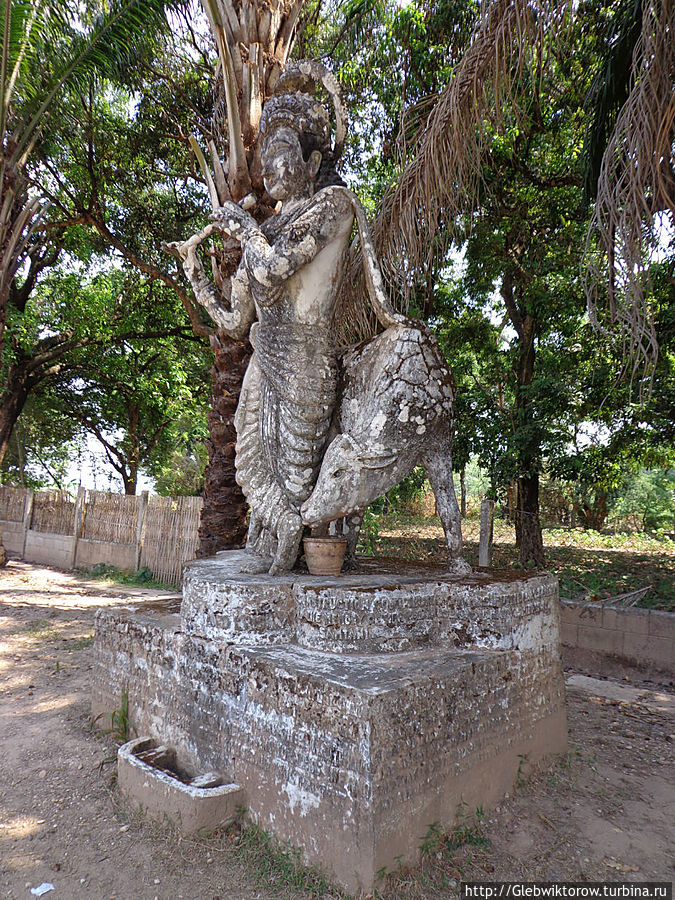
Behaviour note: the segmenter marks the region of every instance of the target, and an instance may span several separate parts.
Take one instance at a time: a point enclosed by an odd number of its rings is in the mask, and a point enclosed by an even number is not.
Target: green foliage
[[[125,685],[121,690],[120,706],[113,711],[111,715],[111,727],[110,731],[119,743],[125,743],[130,739],[129,716],[129,701],[128,690]]]
[[[604,152],[618,113],[628,97],[632,75],[632,63],[634,50],[641,33],[643,4],[638,0],[620,0],[604,12],[607,18],[602,39],[601,55],[596,65],[596,73],[584,104],[590,112],[590,120],[584,140],[584,179],[586,198],[595,197]]]
[[[377,513],[370,506],[364,513],[363,519],[359,536],[359,541],[358,550],[368,556],[372,556],[377,555],[379,540],[379,532],[378,517]]]
[[[53,34],[42,48],[43,35],[35,33],[39,54],[27,55],[12,122],[26,123],[32,114],[42,116],[38,141],[27,160],[28,170],[52,204],[39,245],[33,241],[30,266],[9,294],[8,327],[2,350],[3,403],[8,419],[2,422],[0,457],[5,453],[7,432],[24,401],[23,390],[42,393],[41,405],[59,421],[74,420],[97,436],[128,490],[134,490],[139,467],[162,469],[180,442],[173,423],[188,417],[205,430],[207,348],[174,343],[179,336],[195,342],[182,302],[171,288],[176,282],[164,272],[169,259],[161,249],[162,239],[182,236],[204,211],[201,188],[186,180],[190,156],[177,136],[191,131],[190,118],[206,98],[203,66],[194,66],[177,92],[178,76],[158,90],[154,73],[151,90],[137,69],[129,80],[135,95],[117,85],[92,81],[94,67],[99,77],[120,79],[133,63],[155,56],[145,51],[160,48],[164,4],[122,0],[106,7],[101,17],[97,4],[82,10],[74,33],[68,8],[64,5]],[[61,92],[44,116],[39,112],[64,66],[69,67],[69,84],[78,83],[79,90]],[[136,378],[136,393],[119,388],[125,378],[134,379],[156,353],[156,380]],[[109,260],[111,246],[133,266],[126,272]],[[30,476],[16,460],[9,468],[18,478]],[[184,59],[179,54],[166,55],[172,62],[174,76]],[[111,387],[112,369],[117,369],[117,388]],[[60,251],[64,268],[53,269]],[[149,273],[150,280],[141,279],[138,267]]]
[[[68,89],[88,90],[94,77],[119,78],[129,69],[167,27],[165,12],[167,5],[163,0],[116,0],[92,15],[82,15],[83,10],[74,11],[71,5],[60,0],[36,0],[32,4],[4,0],[0,7],[5,24],[1,93],[2,105],[2,140],[5,145],[7,127],[12,136],[11,144],[13,156],[25,162],[48,121],[62,110],[59,103]],[[7,108],[11,115],[6,122],[4,116]]]
[[[173,587],[156,580],[151,570],[147,567],[142,567],[136,571],[124,571],[115,566],[104,563],[96,563],[89,569],[81,570],[84,575],[99,580],[129,585],[134,585],[157,589],[168,589]]]
[[[79,450],[76,424],[63,418],[55,417],[52,406],[42,393],[36,393],[28,399],[22,414],[13,431],[11,441],[0,471],[0,482],[38,490],[53,488],[71,490],[76,486],[69,481],[69,472],[77,457]]]
[[[184,313],[174,293],[167,288],[143,281],[135,272],[108,268],[89,278],[55,269],[36,286],[21,314],[10,309],[4,365],[5,379],[10,379],[13,367],[30,366],[45,353],[45,341],[50,340],[52,360],[39,376],[10,445],[10,455],[5,464],[5,479],[26,483],[37,472],[44,483],[44,472],[51,472],[51,481],[62,483],[66,467],[87,432],[96,437],[127,490],[134,492],[139,471],[164,473],[167,489],[180,487],[178,478],[171,479],[170,459],[177,454],[196,456],[198,473],[192,484],[184,483],[183,492],[198,489],[203,465],[198,446],[205,436],[208,395],[208,352],[187,327],[175,326]],[[22,442],[29,445],[21,459],[20,444],[24,434],[35,439]]]
[[[625,480],[618,492],[610,513],[610,521],[627,522],[637,531],[654,532],[668,530],[675,533],[675,471],[649,470],[644,469]]]
[[[420,845],[420,850],[423,856],[429,856],[439,854],[443,856],[451,856],[455,850],[467,845],[482,847],[488,846],[488,841],[483,829],[484,813],[482,807],[478,807],[473,814],[469,813],[465,802],[461,800],[456,813],[457,823],[453,829],[446,832],[438,821],[431,824]]]
[[[368,210],[374,212],[386,186],[398,171],[397,140],[411,138],[422,125],[434,98],[451,77],[452,67],[465,47],[476,19],[479,4],[448,1],[432,5],[418,0],[403,5],[392,0],[351,0],[336,7],[324,6],[324,16],[319,16],[319,7],[310,5],[296,54],[330,57],[330,64],[341,82],[349,111],[350,121],[345,168],[356,191]]]
[[[395,510],[403,511],[412,507],[416,501],[419,501],[429,486],[424,469],[418,466],[398,485],[390,490],[387,494],[373,502],[369,508],[373,514],[386,513]]]
[[[155,490],[158,494],[166,496],[192,496],[201,495],[203,488],[204,472],[208,459],[206,440],[208,434],[205,415],[203,408],[200,415],[189,419],[185,415],[171,422],[169,433],[170,447],[168,454],[157,457],[151,468],[151,472],[155,479]]]

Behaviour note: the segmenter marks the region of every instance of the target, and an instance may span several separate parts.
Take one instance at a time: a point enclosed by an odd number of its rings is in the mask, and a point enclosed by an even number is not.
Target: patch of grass
[[[117,567],[104,563],[97,563],[89,569],[80,570],[82,574],[96,580],[109,581],[122,584],[140,586],[163,590],[172,590],[176,586],[161,582],[155,579],[151,570],[147,567],[142,567],[137,572],[121,570]]]
[[[445,831],[439,822],[431,823],[420,844],[421,860],[418,866],[411,869],[398,860],[398,868],[393,871],[381,870],[378,874],[378,887],[373,896],[382,900],[405,897],[409,900],[428,900],[432,897],[448,897],[458,891],[465,865],[470,864],[473,852],[483,854],[490,845],[484,829],[484,813],[481,806],[470,814],[467,803],[461,802],[456,813],[457,823],[451,830]]]
[[[567,546],[571,543],[574,547],[582,548],[620,550],[625,549],[634,552],[675,553],[675,542],[669,537],[638,532],[634,533],[624,532],[599,532],[591,530],[564,528],[543,528],[543,534],[545,546]]]
[[[515,788],[522,788],[526,783],[525,768],[527,764],[527,754],[518,754],[519,761],[515,781]]]
[[[458,823],[447,837],[447,845],[450,850],[454,850],[466,845],[481,847],[487,847],[489,842],[484,832],[483,824],[485,816],[482,806],[476,808],[474,814],[467,814],[467,803],[461,803],[457,813]]]
[[[484,833],[483,827],[484,813],[482,807],[478,807],[473,814],[468,812],[466,803],[461,802],[456,813],[457,823],[453,829],[447,832],[443,830],[439,822],[435,822],[430,825],[427,832],[420,845],[421,856],[447,855],[460,848],[469,845],[480,847],[488,847],[488,840]]]
[[[26,634],[35,640],[52,640],[58,638],[59,633],[52,623],[47,620],[39,619],[28,623],[22,626],[17,630],[21,633]]]
[[[237,853],[258,882],[273,888],[292,888],[306,892],[311,897],[335,900],[348,900],[349,895],[334,886],[318,868],[303,866],[300,851],[288,844],[281,842],[275,837],[255,824],[250,823],[231,825],[235,839]]]
[[[130,739],[129,716],[129,700],[127,687],[123,687],[121,693],[120,706],[112,712],[111,718],[112,734],[120,743],[125,743]]]
[[[568,547],[548,551],[550,569],[559,576],[561,596],[573,598],[585,594],[588,599],[600,600],[650,586],[651,590],[638,602],[640,607],[675,611],[675,555],[668,553],[661,554],[631,552],[627,549],[609,552],[601,549],[589,550]]]
[[[115,741],[121,744],[125,743],[130,740],[131,734],[129,719],[129,699],[128,690],[126,686],[121,689],[120,704],[109,716],[111,727],[102,730],[101,733],[112,735]],[[92,729],[100,719],[106,719],[108,714],[101,713],[91,721]],[[103,760],[104,763],[112,760]]]
[[[92,645],[94,641],[94,635],[91,634],[85,637],[71,640],[67,642],[65,649],[78,651],[86,648]]]

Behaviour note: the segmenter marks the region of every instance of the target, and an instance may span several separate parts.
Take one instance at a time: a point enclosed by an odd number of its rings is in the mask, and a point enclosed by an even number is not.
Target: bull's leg
[[[461,518],[454,487],[452,472],[451,455],[449,448],[445,447],[435,452],[430,453],[423,462],[425,470],[435,496],[438,513],[442,523],[448,548],[448,570],[457,574],[467,574],[471,572],[471,567],[461,556],[462,543]]]
[[[364,511],[360,510],[352,513],[343,518],[343,534],[347,539],[347,543],[346,558],[348,562],[354,560],[356,548],[358,543]]]

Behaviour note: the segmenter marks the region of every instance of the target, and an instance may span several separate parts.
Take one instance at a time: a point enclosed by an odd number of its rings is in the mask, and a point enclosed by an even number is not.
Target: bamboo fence
[[[31,529],[38,532],[65,535],[71,535],[73,530],[75,502],[68,493],[63,491],[54,490],[52,491],[36,492],[34,496],[31,525]]]
[[[141,566],[150,569],[157,580],[170,584],[180,584],[183,563],[195,557],[198,545],[198,529],[202,505],[202,498],[188,496],[175,498],[159,496],[151,496],[149,500],[146,514],[141,553]]]
[[[22,488],[16,488],[2,485],[0,488],[0,520],[10,522],[21,522],[23,519],[27,493],[26,489]]]
[[[91,490],[86,490],[81,537],[86,539],[123,544],[134,544],[137,539],[137,525],[140,502],[141,498],[137,495],[117,494]]]
[[[151,570],[156,581],[171,585],[180,585],[184,563],[195,557],[199,543],[198,530],[202,504],[201,497],[166,497],[141,495],[132,496],[80,489],[77,500],[65,492],[57,491],[34,492],[28,489],[0,486],[0,536],[3,522],[16,534],[17,523],[21,523],[25,535],[18,544],[26,549],[26,534],[51,534],[71,536],[73,540],[73,561],[77,556],[77,543],[79,539],[100,543],[102,560],[106,558],[103,545],[135,546],[140,566]],[[62,565],[60,561],[54,559],[51,564]]]

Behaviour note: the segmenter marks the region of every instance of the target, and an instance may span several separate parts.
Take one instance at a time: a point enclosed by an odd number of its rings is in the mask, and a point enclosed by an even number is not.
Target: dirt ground
[[[281,868],[267,867],[259,854],[247,852],[236,832],[221,833],[205,840],[188,840],[128,816],[115,791],[114,738],[95,732],[89,717],[89,683],[94,610],[98,607],[157,597],[159,592],[87,581],[73,574],[12,561],[0,573],[0,898],[32,898],[30,889],[47,882],[55,886],[46,898],[196,900],[308,900],[309,896],[331,900],[340,893],[290,887]],[[476,880],[673,881],[675,872],[675,685],[637,679],[588,680],[568,671],[569,754],[523,776],[497,808],[478,821],[469,809],[464,826],[451,838],[427,839],[429,851],[421,868],[384,877],[376,895],[388,899],[455,897],[460,880]]]

